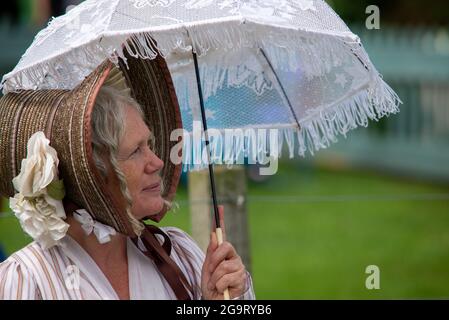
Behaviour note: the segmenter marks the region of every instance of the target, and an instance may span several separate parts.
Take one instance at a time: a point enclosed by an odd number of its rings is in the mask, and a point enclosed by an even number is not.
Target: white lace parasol
[[[306,150],[313,152],[335,141],[338,134],[344,134],[358,126],[366,126],[369,120],[376,120],[383,116],[398,112],[399,98],[382,79],[371,62],[360,41],[324,1],[315,0],[87,0],[63,16],[53,19],[46,28],[39,33],[14,70],[3,77],[3,93],[25,89],[64,88],[73,89],[107,57],[117,63],[126,49],[131,55],[151,59],[160,54],[166,58],[173,78],[182,113],[184,128],[190,132],[194,129],[194,121],[201,119],[192,50],[198,55],[199,67],[209,130],[242,129],[244,134],[232,137],[232,158],[236,159],[252,148],[264,155],[269,131],[256,137],[252,133],[246,134],[246,129],[279,129],[279,142],[286,141],[291,157],[296,152],[303,156]],[[227,152],[223,137],[216,136],[212,145],[212,156],[218,158]],[[184,151],[184,163],[189,167],[198,156],[198,147],[186,145]]]

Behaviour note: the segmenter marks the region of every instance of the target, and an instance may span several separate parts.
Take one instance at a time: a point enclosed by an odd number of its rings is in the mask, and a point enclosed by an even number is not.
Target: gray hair
[[[131,213],[132,199],[127,185],[125,176],[118,165],[117,156],[120,142],[124,134],[124,111],[126,106],[130,106],[139,112],[143,119],[145,119],[143,111],[141,107],[132,97],[125,93],[117,90],[111,87],[103,86],[100,90],[97,96],[91,118],[93,159],[96,166],[103,178],[106,178],[108,173],[106,165],[104,161],[105,157],[109,158],[113,169],[120,183],[120,189],[128,204],[126,211],[136,234],[140,235],[144,227],[143,223],[137,220]],[[165,199],[165,205],[170,209],[172,204]]]

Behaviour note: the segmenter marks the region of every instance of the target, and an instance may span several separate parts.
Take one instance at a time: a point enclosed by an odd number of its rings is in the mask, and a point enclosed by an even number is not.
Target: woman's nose
[[[147,163],[145,167],[145,171],[148,173],[152,173],[155,171],[161,170],[163,168],[164,164],[164,162],[151,150],[149,150],[149,157]]]

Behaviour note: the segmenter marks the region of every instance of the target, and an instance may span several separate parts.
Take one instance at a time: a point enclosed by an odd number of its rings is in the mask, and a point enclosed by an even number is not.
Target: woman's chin
[[[157,223],[159,223],[165,215],[166,212],[162,213],[161,211],[160,213],[148,217],[149,219]]]
[[[161,196],[158,200],[154,200],[154,201],[151,206],[146,209],[141,211],[143,213],[134,216],[140,220],[141,219],[151,219],[152,221],[159,222],[165,216],[165,212],[163,212],[165,202]],[[157,206],[154,202],[158,201]]]

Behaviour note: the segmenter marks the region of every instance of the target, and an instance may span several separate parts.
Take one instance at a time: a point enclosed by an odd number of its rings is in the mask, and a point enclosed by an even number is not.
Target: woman
[[[2,193],[11,196],[11,206],[25,231],[36,240],[0,264],[0,299],[222,299],[224,290],[228,288],[232,299],[254,299],[250,276],[232,245],[226,241],[218,247],[214,234],[205,255],[186,233],[176,228],[160,228],[142,223],[145,218],[159,222],[168,210],[179,179],[179,167],[155,154],[158,144],[167,144],[168,126],[174,123],[179,127],[179,112],[170,78],[163,60],[148,61],[129,59],[127,68],[122,68],[124,76],[107,61],[71,92],[55,91],[43,99],[38,92],[25,93],[26,99],[9,94],[0,100],[0,117],[12,112],[6,119],[15,119],[2,125],[9,129],[0,143],[4,163],[10,163],[11,167],[3,166],[0,173],[3,179],[14,177],[12,186],[6,183],[0,185]],[[29,136],[26,159],[23,142],[25,136]],[[167,160],[168,148],[159,149],[159,153]],[[130,88],[139,103],[129,96]],[[162,115],[167,118],[155,120]]]

